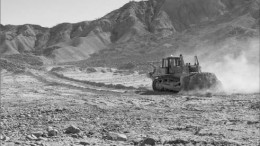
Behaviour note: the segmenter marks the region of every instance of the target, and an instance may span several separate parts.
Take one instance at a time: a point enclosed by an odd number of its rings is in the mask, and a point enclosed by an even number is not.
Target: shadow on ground
[[[136,94],[143,95],[175,95],[178,93],[166,91],[164,92],[159,92],[150,90],[146,90],[144,91],[135,91]]]

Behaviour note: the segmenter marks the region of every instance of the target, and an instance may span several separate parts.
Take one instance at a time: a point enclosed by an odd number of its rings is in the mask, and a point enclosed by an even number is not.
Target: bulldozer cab
[[[166,74],[170,74],[181,73],[182,72],[182,68],[184,63],[182,57],[182,55],[179,56],[181,57],[168,57],[163,59],[162,62],[162,68],[164,68],[166,73]]]

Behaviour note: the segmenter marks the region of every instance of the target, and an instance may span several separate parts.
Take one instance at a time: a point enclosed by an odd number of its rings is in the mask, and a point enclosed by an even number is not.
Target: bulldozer
[[[211,73],[203,72],[201,71],[201,67],[197,56],[194,56],[195,62],[192,66],[189,62],[185,64],[182,54],[179,55],[181,56],[175,57],[171,55],[170,57],[163,58],[161,62],[161,66],[157,67],[153,65],[152,65],[154,68],[153,72],[148,73],[148,77],[152,79],[152,87],[154,91],[160,91],[158,92],[167,91],[171,91],[177,93],[181,91],[202,90],[217,90],[221,88],[221,84],[219,80],[217,78],[215,74]]]

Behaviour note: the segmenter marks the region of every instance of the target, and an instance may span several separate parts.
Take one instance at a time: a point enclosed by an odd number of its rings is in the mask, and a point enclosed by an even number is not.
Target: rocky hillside
[[[66,62],[82,60],[89,58],[93,54],[104,50],[103,52],[110,51],[117,48],[123,50],[132,43],[141,38],[144,41],[150,38],[156,37],[155,39],[168,37],[177,39],[186,36],[193,35],[187,39],[196,38],[196,34],[186,33],[196,27],[196,31],[201,30],[208,31],[204,33],[204,37],[222,37],[227,30],[236,33],[241,33],[249,35],[255,35],[259,29],[259,0],[170,0],[148,0],[150,1],[131,2],[99,19],[92,21],[86,21],[74,24],[66,23],[59,24],[51,28],[46,28],[36,25],[27,24],[19,26],[7,25],[0,25],[0,52],[4,55],[29,53],[30,54],[44,56],[56,62]],[[143,46],[134,46],[139,54],[147,53],[145,46],[154,47],[150,43]],[[218,30],[214,29],[205,29],[213,24],[218,25]],[[150,53],[157,53],[155,50]],[[127,54],[129,50],[123,52]],[[212,38],[211,40],[216,40],[216,38]],[[231,25],[223,25],[228,23]]]

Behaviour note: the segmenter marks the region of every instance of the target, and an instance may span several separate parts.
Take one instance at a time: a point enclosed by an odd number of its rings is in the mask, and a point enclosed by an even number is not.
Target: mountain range
[[[235,42],[234,45],[245,46],[237,49],[240,51],[249,45],[240,44],[241,41],[245,42],[259,39],[259,14],[260,0],[150,0],[137,2],[132,1],[100,18],[92,21],[84,21],[77,23],[62,23],[50,28],[42,27],[38,25],[27,24],[23,25],[4,25],[0,24],[0,51],[1,55],[5,56],[17,54],[28,54],[41,57],[58,63],[78,61],[87,59],[100,60],[105,59],[102,61],[114,59],[125,58],[129,60],[142,56],[146,56],[147,60],[161,57],[173,52],[187,52],[191,54],[200,51],[203,47],[204,54],[199,54],[206,56],[212,53],[218,48],[223,48],[227,41]],[[226,48],[220,53],[232,52]],[[205,47],[209,48],[205,51]]]

